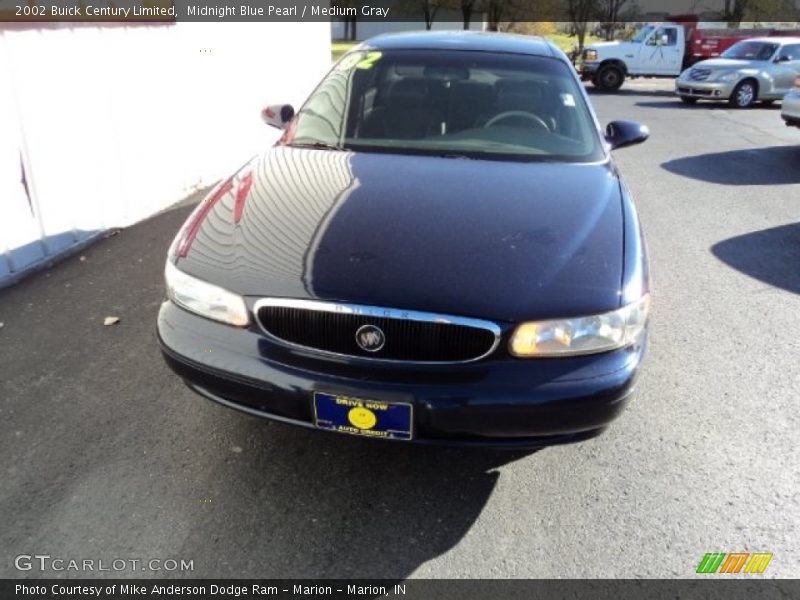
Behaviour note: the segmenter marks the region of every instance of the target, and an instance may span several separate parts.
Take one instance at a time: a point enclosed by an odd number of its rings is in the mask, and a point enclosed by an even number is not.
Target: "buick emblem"
[[[372,325],[362,325],[356,332],[355,338],[359,347],[365,351],[374,353],[379,351],[385,346],[385,336],[383,332],[379,327]]]

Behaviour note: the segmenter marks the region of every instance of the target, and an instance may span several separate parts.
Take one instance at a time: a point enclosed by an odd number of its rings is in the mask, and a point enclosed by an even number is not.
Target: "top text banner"
[[[165,0],[0,0],[0,22],[23,22],[186,21],[269,22],[336,21],[387,21],[418,22],[422,28],[442,19],[455,22],[484,22],[491,28],[514,22],[619,23],[652,22],[676,17],[680,20],[697,20],[731,26],[741,23],[771,26],[800,22],[800,0],[705,0],[701,3],[691,0],[629,0],[611,2],[607,0],[430,0],[276,0],[272,1],[240,0],[195,1]]]

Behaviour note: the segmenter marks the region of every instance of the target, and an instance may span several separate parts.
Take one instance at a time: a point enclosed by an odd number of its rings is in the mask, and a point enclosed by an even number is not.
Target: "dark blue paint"
[[[246,296],[279,296],[342,301],[509,321],[598,313],[619,307],[621,294],[628,195],[622,196],[619,177],[610,162],[595,164],[561,164],[468,160],[423,156],[346,153],[277,146],[256,162],[256,177],[239,227],[232,225],[232,202],[220,202],[207,217],[188,256],[178,263],[182,270]],[[319,184],[336,180],[336,186]]]
[[[415,365],[376,363],[360,358],[324,357],[307,350],[288,347],[264,336],[256,326],[240,329],[210,321],[165,301],[158,316],[158,337],[167,363],[201,395],[241,411],[299,425],[314,427],[313,397],[335,395],[413,405],[414,442],[536,446],[585,439],[603,430],[630,400],[647,343],[646,333],[635,345],[598,355],[528,360],[511,358],[506,347],[516,324],[520,321],[601,313],[635,300],[650,289],[645,245],[632,199],[610,155],[593,164],[560,164],[327,151],[276,146],[249,163],[255,177],[239,223],[233,222],[233,198],[240,176],[234,176],[234,191],[215,205],[203,223],[188,255],[176,263],[181,270],[245,296],[250,306],[257,297],[272,296],[329,300],[492,319],[502,327],[502,341],[491,357],[463,365]],[[370,48],[461,49],[541,55],[567,61],[563,54],[544,41],[525,37],[445,33],[388,35],[366,42]]]

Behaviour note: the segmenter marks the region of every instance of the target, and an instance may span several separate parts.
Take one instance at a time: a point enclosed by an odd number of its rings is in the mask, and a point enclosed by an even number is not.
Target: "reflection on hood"
[[[232,189],[208,213],[187,256],[177,266],[190,274],[248,297],[270,296],[330,300],[393,308],[424,309],[434,312],[509,321],[576,314],[595,314],[619,307],[624,245],[620,183],[609,163],[582,164],[460,160],[428,156],[367,153],[275,147],[252,164],[252,184],[236,221],[240,175],[234,177]]]

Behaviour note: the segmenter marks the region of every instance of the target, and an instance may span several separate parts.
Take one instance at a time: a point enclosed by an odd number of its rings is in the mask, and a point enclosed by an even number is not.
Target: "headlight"
[[[589,49],[584,51],[584,60],[589,61],[596,61],[598,57],[597,51]]]
[[[723,81],[727,82],[734,81],[738,80],[740,76],[738,72],[734,72],[725,74],[719,76],[717,80],[719,81]]]
[[[551,357],[600,353],[621,348],[634,343],[644,331],[649,311],[650,299],[648,294],[637,301],[614,311],[592,316],[522,323],[514,332],[509,345],[510,354],[519,357]]]
[[[216,286],[190,276],[179,270],[168,259],[165,269],[165,278],[168,297],[178,305],[190,311],[207,318],[242,327],[249,324],[249,314],[245,303],[242,297]]]

